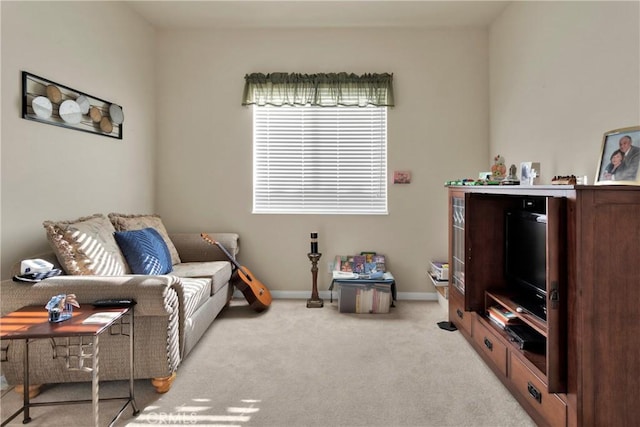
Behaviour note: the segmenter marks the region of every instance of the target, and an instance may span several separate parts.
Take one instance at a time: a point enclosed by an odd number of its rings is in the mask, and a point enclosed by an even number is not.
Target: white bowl
[[[52,103],[47,97],[43,96],[39,96],[34,98],[32,102],[32,106],[33,110],[37,116],[37,117],[45,119],[50,118],[52,114]]]
[[[81,95],[77,97],[76,102],[80,106],[81,112],[84,115],[88,114],[90,106],[90,105],[89,101],[86,96],[82,95]]]
[[[67,123],[72,124],[79,124],[82,118],[82,114],[81,109],[77,102],[70,100],[66,100],[60,105],[59,112],[60,117]]]
[[[111,118],[112,123],[118,125],[122,123],[124,118],[123,113],[121,107],[115,104],[111,104],[109,108],[109,114]]]

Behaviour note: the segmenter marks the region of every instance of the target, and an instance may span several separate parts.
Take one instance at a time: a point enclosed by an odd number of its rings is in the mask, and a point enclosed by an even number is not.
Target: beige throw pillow
[[[160,216],[155,214],[147,214],[129,215],[114,213],[109,213],[108,216],[116,231],[127,231],[138,230],[150,227],[155,229],[162,237],[166,244],[171,256],[172,264],[175,265],[181,263],[181,260],[173,242],[169,238],[168,233],[164,225]]]
[[[72,221],[45,221],[43,225],[50,244],[58,260],[68,275],[106,275],[110,276],[127,274],[131,273],[129,267],[114,237],[115,229],[109,220],[102,214],[80,218]]]

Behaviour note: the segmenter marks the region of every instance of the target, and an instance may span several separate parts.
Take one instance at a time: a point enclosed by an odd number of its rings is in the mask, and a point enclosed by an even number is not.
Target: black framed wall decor
[[[22,118],[48,124],[96,134],[117,139],[123,139],[123,127],[124,115],[120,105],[87,94],[33,74],[22,71]]]

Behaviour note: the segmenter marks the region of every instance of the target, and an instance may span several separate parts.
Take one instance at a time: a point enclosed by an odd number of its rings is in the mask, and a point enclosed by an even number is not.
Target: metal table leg
[[[24,410],[23,424],[28,424],[31,420],[29,409],[30,402],[29,397],[29,340],[25,338],[25,345],[23,365],[23,381],[24,385],[23,394],[23,412]]]
[[[94,424],[97,427],[99,426],[99,335],[93,336],[92,372],[92,404]]]

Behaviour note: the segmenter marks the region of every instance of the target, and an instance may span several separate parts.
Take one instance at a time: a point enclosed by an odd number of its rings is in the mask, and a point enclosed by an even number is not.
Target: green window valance
[[[319,106],[323,107],[350,106],[365,107],[369,105],[378,106],[394,106],[394,99],[392,82],[393,74],[386,73],[357,75],[351,73],[341,72],[337,73],[303,74],[297,73],[253,73],[245,76],[245,84],[242,105],[303,106]]]

